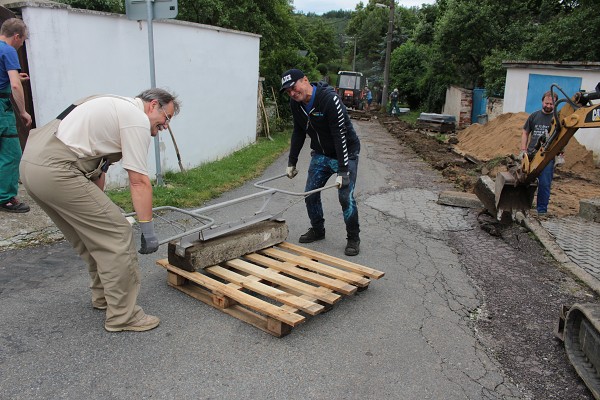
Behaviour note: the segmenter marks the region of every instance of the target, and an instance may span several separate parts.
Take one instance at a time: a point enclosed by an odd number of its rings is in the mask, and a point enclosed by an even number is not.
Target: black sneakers
[[[344,252],[346,256],[355,256],[359,254],[360,250],[360,240],[358,239],[352,239],[348,238],[347,243],[347,245]]]
[[[301,243],[310,243],[316,241],[321,240],[325,238],[325,230],[319,231],[311,227],[306,233],[300,236],[299,241]]]
[[[2,211],[16,213],[25,213],[30,211],[30,207],[26,204],[22,202],[20,202],[16,197],[12,197],[8,202],[4,203],[0,203],[0,210]]]

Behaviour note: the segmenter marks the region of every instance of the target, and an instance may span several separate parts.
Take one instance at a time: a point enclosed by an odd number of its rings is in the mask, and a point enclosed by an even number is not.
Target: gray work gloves
[[[336,184],[338,187],[338,189],[344,188],[348,186],[350,182],[350,176],[349,172],[339,172],[336,180]]]
[[[158,250],[159,244],[158,239],[155,233],[153,221],[147,222],[139,222],[141,233],[141,247],[139,251],[140,254],[148,254],[156,252]]]
[[[527,153],[526,151],[522,150],[519,155],[517,159],[518,161],[522,161]]]
[[[288,166],[286,170],[286,175],[287,173],[288,178],[292,179],[293,178],[298,174],[298,172],[295,166]]]

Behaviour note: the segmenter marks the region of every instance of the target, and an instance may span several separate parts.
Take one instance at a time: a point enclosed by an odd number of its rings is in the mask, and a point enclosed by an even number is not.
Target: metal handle
[[[263,191],[234,199],[189,211],[175,207],[169,206],[163,206],[152,208],[153,213],[157,211],[166,210],[178,212],[189,215],[203,222],[203,225],[168,238],[159,241],[159,245],[197,233],[212,227],[215,225],[215,220],[201,213],[208,211],[226,207],[239,203],[261,197],[274,195],[276,193],[280,193],[293,196],[301,196],[305,197],[331,188],[337,187],[336,183],[305,192],[296,192],[265,186],[265,183],[288,176],[284,172],[283,174],[256,182],[254,186],[263,190]],[[264,215],[264,210],[268,202],[268,199],[261,209],[255,215],[259,214]],[[125,217],[135,215],[135,212],[124,214]],[[237,229],[234,226],[225,231],[227,232]],[[260,218],[256,218],[255,221],[260,221]],[[265,218],[272,217],[267,215]],[[248,224],[239,224],[245,226]]]
[[[269,190],[273,190],[280,193],[296,196],[307,196],[330,188],[339,187],[335,184],[327,185],[321,188],[314,189],[310,191],[304,192],[297,192],[287,191],[282,189],[269,187],[264,185],[264,183],[279,179],[283,177],[287,177],[286,173],[279,174],[280,175],[262,180],[255,183],[254,186],[262,189]]]

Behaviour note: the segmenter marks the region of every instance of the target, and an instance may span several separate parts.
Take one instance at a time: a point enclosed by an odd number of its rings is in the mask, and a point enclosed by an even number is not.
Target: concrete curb
[[[587,285],[591,289],[599,295],[600,295],[600,282],[590,274],[576,264],[572,262],[566,254],[556,242],[552,236],[540,223],[540,222],[530,217],[525,217],[521,212],[517,212],[515,219],[519,223],[523,225],[531,231],[553,257],[556,260],[565,268],[577,278]]]

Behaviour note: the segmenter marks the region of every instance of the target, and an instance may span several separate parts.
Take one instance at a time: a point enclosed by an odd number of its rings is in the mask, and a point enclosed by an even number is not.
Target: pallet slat
[[[274,323],[273,318],[266,317],[238,305],[233,305],[227,308],[216,307],[212,300],[213,296],[210,292],[198,286],[189,283],[180,285],[175,285],[169,282],[169,285],[190,296],[200,301],[240,320],[250,324],[272,335],[279,337],[286,335],[292,330],[290,326],[279,321],[279,324]]]
[[[288,249],[315,260],[353,272],[375,279],[381,279],[386,273],[371,268],[335,257],[287,242],[282,242],[277,246],[283,248]]]
[[[289,289],[293,289],[327,303],[333,304],[340,300],[341,296],[332,292],[330,289],[310,285],[273,271],[239,259],[234,259],[225,263],[226,265],[269,281],[273,283]],[[248,259],[253,259],[252,255],[247,255]]]
[[[280,271],[292,276],[336,291],[345,295],[349,295],[353,294],[357,291],[357,287],[349,284],[343,281],[331,278],[309,271],[297,267],[295,263],[285,262],[267,257],[261,254],[252,253],[245,256],[245,258],[257,263]]]
[[[216,276],[235,284],[253,291],[257,293],[268,297],[287,305],[295,307],[311,315],[316,315],[324,310],[324,306],[317,304],[281,290],[267,285],[224,268],[219,266],[214,266],[205,269]]]
[[[289,253],[276,248],[268,248],[259,252],[276,258],[293,263],[295,263],[299,266],[307,268],[313,271],[330,277],[334,279],[341,280],[356,286],[363,287],[367,286],[370,282],[370,280],[362,276],[355,273],[345,271],[325,265],[325,264],[314,261],[304,256],[300,256]]]

